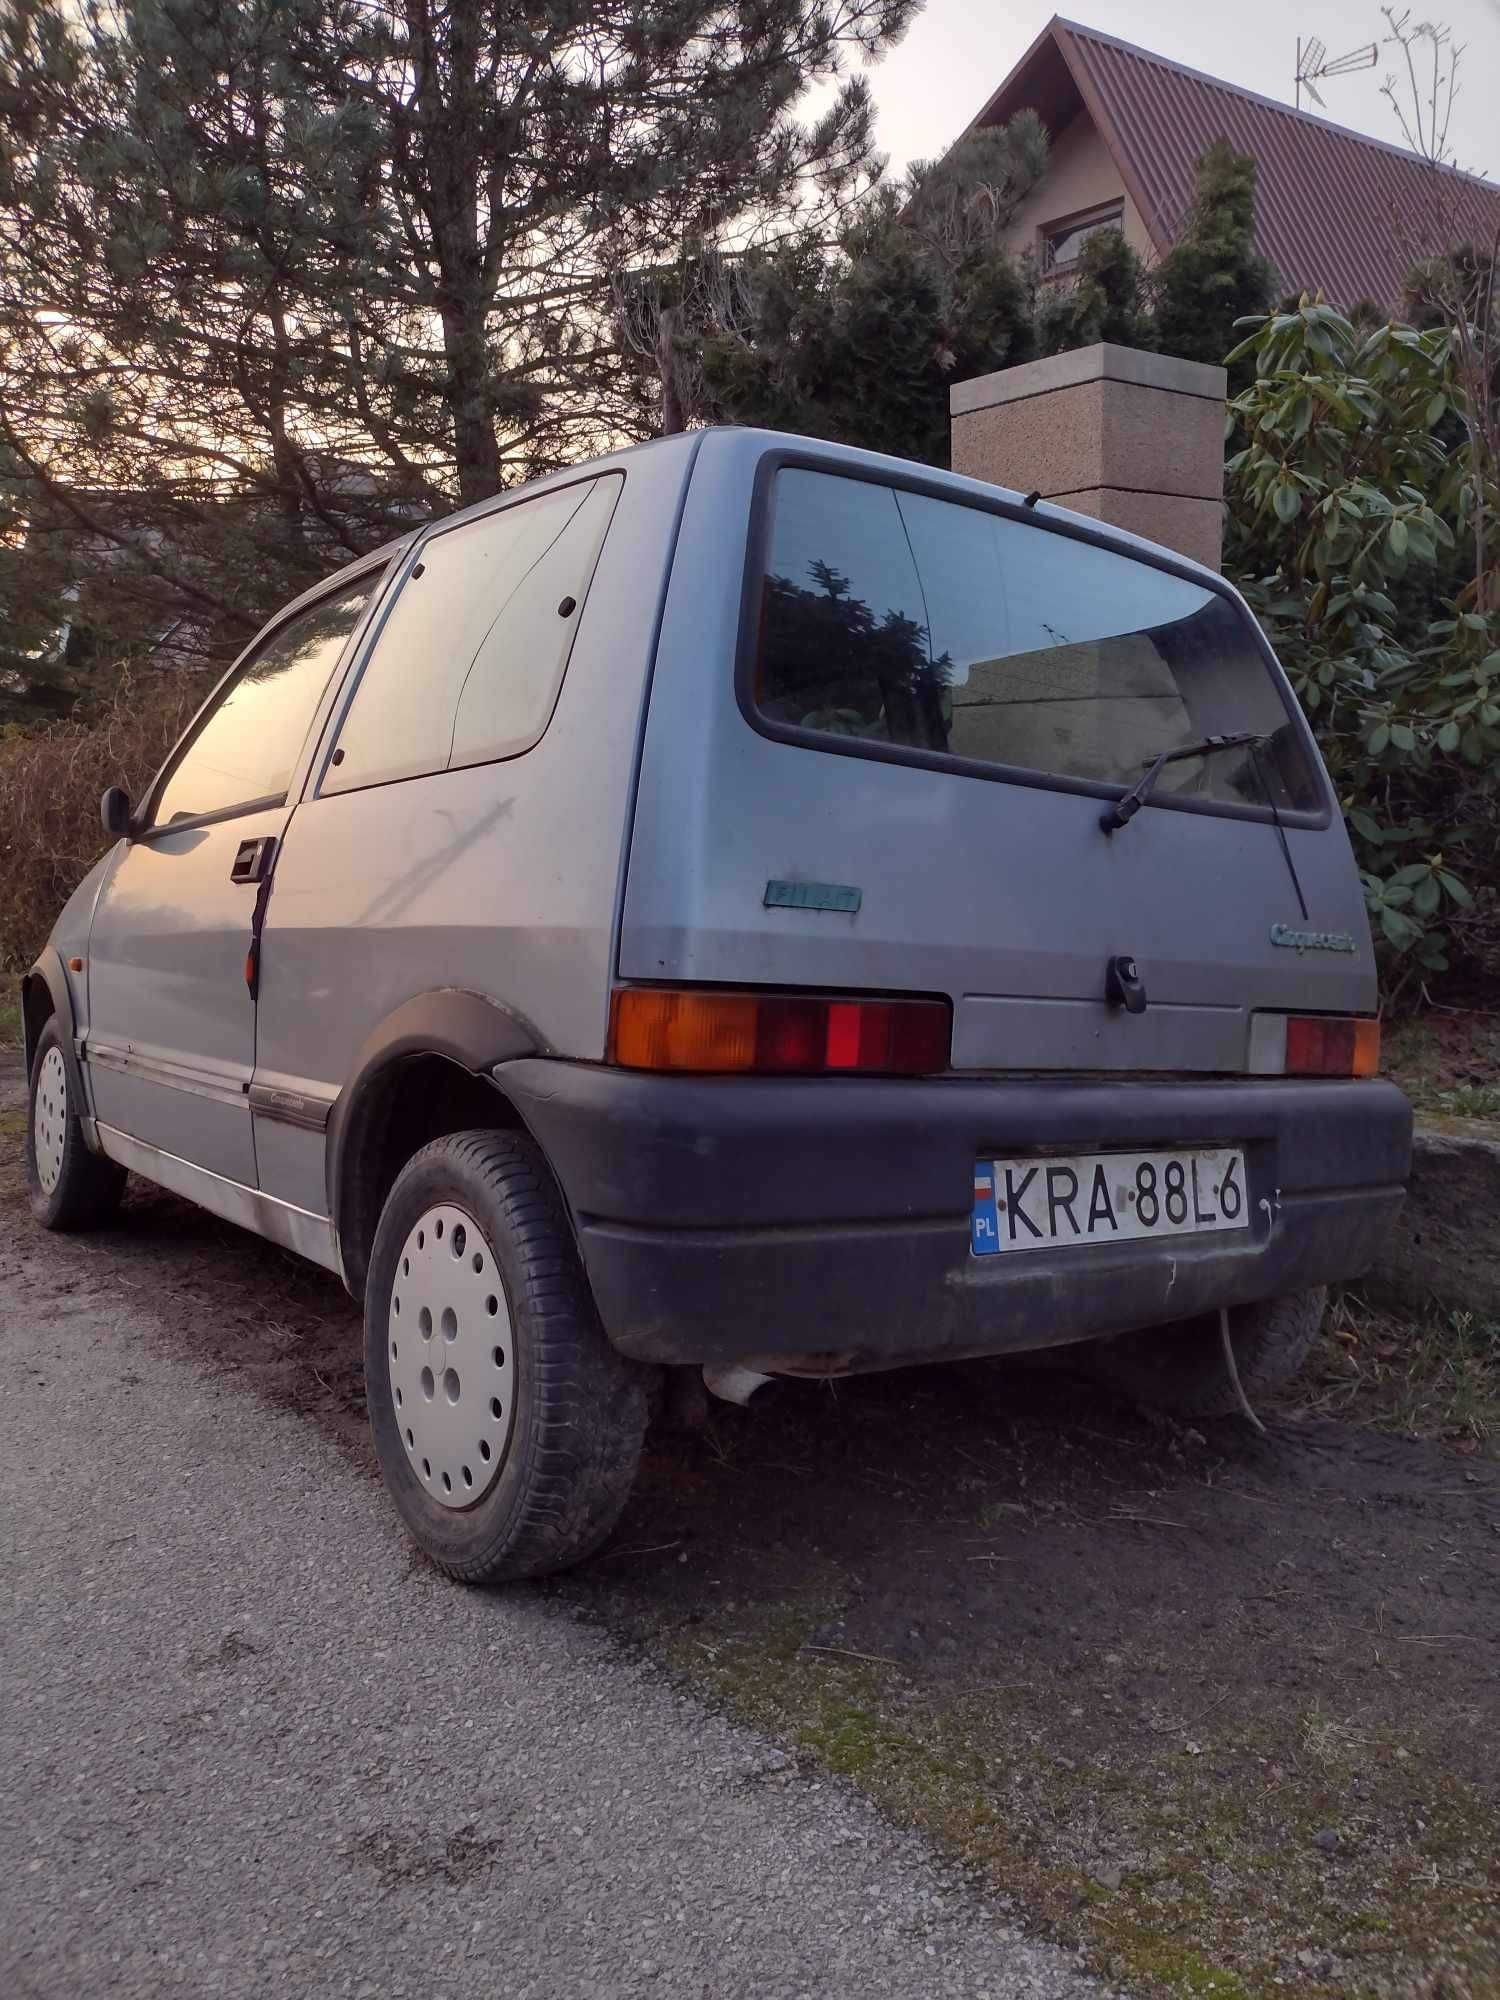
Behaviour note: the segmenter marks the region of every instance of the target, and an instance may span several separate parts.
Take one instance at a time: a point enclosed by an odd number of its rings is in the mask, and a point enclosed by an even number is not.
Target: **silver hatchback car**
[[[770,433],[713,430],[614,454],[441,521],[330,578],[279,615],[213,691],[141,802],[105,795],[110,850],[75,892],[24,987],[33,1209],[50,1228],[98,1223],[133,1171],[335,1270],[364,1306],[369,1413],[386,1480],[411,1533],[449,1573],[471,1582],[536,1574],[582,1558],[607,1535],[628,1496],[661,1367],[818,1376],[1081,1342],[1096,1372],[1180,1410],[1209,1414],[1290,1374],[1315,1333],[1326,1283],[1358,1274],[1393,1221],[1408,1169],[1410,1110],[1377,1069],[1376,979],[1360,886],[1333,793],[1287,683],[1244,604],[1220,577],[1098,523],[919,466]]]

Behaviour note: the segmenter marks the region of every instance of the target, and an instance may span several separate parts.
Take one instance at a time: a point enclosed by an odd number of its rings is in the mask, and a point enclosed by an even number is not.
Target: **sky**
[[[900,45],[869,73],[878,110],[877,141],[897,171],[911,158],[940,155],[978,111],[1054,12],[1290,105],[1298,37],[1319,36],[1332,57],[1389,35],[1376,0],[1154,0],[1064,0],[1056,7],[1034,0],[930,0]],[[1455,44],[1465,45],[1449,137],[1458,165],[1500,181],[1500,0],[1419,0],[1411,14],[1451,25]],[[1322,82],[1323,110],[1303,99],[1305,110],[1396,144],[1404,143],[1394,114],[1379,85],[1401,59],[1399,50],[1382,45],[1376,68]]]

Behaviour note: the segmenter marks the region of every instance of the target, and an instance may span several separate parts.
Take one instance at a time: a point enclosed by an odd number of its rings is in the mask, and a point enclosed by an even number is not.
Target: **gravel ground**
[[[1099,1995],[1069,1957],[1021,1939],[916,1839],[894,1833],[851,1793],[808,1776],[769,1744],[682,1700],[548,1592],[463,1593],[408,1553],[381,1493],[310,1427],[182,1358],[154,1319],[123,1305],[102,1257],[97,1280],[50,1258],[26,1231],[0,1251],[0,1365],[10,1386],[0,1477],[0,1770],[0,1991],[8,1996],[157,1995],[584,1996],[1031,1996]],[[165,1323],[190,1305],[163,1299]]]

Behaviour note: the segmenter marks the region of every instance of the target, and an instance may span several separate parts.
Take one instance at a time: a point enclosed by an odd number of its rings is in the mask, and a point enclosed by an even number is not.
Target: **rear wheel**
[[[91,1152],[85,1141],[69,1077],[61,1030],[53,1017],[41,1031],[32,1065],[24,1167],[32,1213],[41,1225],[53,1231],[80,1231],[99,1226],[115,1213],[125,1184],[125,1171],[115,1163]]]
[[[1224,1358],[1217,1313],[1177,1325],[1131,1333],[1095,1343],[1078,1353],[1091,1377],[1143,1403],[1183,1417],[1209,1417],[1234,1414],[1240,1407]],[[1229,1309],[1229,1322],[1236,1372],[1250,1404],[1290,1382],[1305,1361],[1320,1328],[1327,1301],[1327,1288],[1315,1288]]]
[[[560,1199],[537,1147],[520,1134],[474,1131],[437,1140],[412,1158],[391,1189],[377,1229],[365,1299],[365,1360],[369,1413],[384,1477],[407,1527],[432,1560],[461,1582],[484,1583],[541,1575],[585,1559],[612,1531],[634,1483],[647,1419],[650,1374],[612,1349],[600,1325]]]

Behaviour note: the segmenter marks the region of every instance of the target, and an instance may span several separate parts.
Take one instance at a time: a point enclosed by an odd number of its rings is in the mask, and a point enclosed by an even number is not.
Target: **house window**
[[[1042,228],[1042,273],[1065,272],[1075,266],[1089,237],[1106,230],[1121,230],[1123,222],[1123,198]]]

